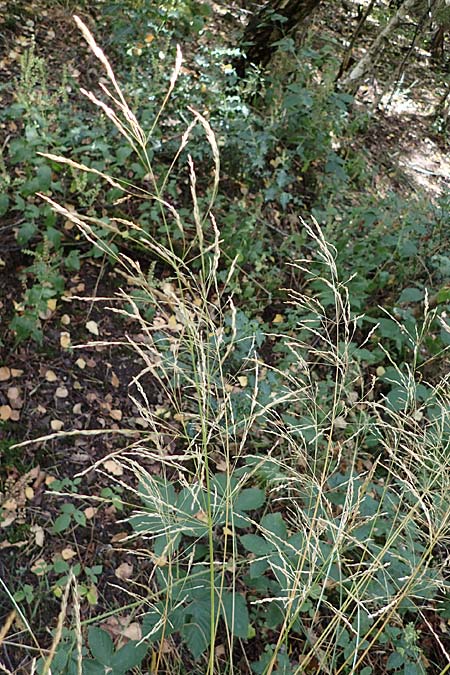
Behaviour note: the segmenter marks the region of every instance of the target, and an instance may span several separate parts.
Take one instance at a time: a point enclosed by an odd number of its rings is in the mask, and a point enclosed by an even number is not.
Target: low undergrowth
[[[18,337],[42,339],[42,323],[62,290],[61,261],[76,270],[81,256],[106,257],[126,281],[111,311],[129,327],[122,340],[143,367],[129,385],[144,428],[139,439],[114,450],[80,474],[48,483],[51,498],[60,505],[52,526],[53,537],[86,532],[86,506],[114,507],[125,529],[116,543],[137,562],[138,575],[123,567],[112,583],[112,607],[98,615],[96,588],[104,566],[72,564],[70,554],[34,570],[41,586],[16,588],[1,582],[31,644],[32,670],[42,675],[120,675],[136,667],[140,672],[296,674],[305,673],[402,673],[406,675],[448,672],[448,642],[442,624],[450,611],[448,581],[450,424],[445,353],[449,332],[445,311],[449,300],[442,243],[447,214],[436,209],[431,226],[420,209],[413,215],[392,194],[382,202],[355,206],[343,198],[329,204],[330,193],[362,178],[353,158],[343,157],[331,139],[346,128],[350,101],[324,87],[320,101],[312,96],[313,68],[306,67],[275,102],[269,132],[261,117],[239,106],[209,116],[181,105],[190,92],[184,79],[179,100],[174,96],[183,63],[179,48],[174,70],[160,78],[169,86],[159,105],[153,100],[145,112],[139,99],[134,112],[108,61],[85,25],[77,18],[78,27],[104,71],[99,94],[83,91],[95,110],[56,137],[55,99],[46,98],[46,111],[23,96],[6,114],[12,119],[26,112],[24,135],[11,149],[20,169],[10,185],[17,211],[29,207],[28,232],[19,227],[17,235],[27,246],[45,222],[28,276],[33,279],[12,326]],[[249,202],[220,194],[221,169],[228,181],[233,160],[243,167],[252,156],[251,179],[241,175]],[[286,216],[307,207],[314,212],[265,241],[267,205]],[[302,182],[316,163],[324,199],[291,195],[291,181],[300,165]],[[60,613],[47,636],[35,615],[40,596],[58,602]],[[291,290],[281,291],[273,280],[275,267],[287,263]],[[424,286],[418,259],[431,252],[428,274],[433,293]],[[36,86],[42,64],[35,60],[22,66]],[[324,112],[318,125],[293,127],[296,117],[306,123],[318,108]],[[164,119],[178,130],[174,141],[163,142]],[[106,474],[109,486],[93,497],[90,486]],[[310,63],[327,71],[321,54],[313,53]],[[164,405],[154,406],[149,389],[160,391]],[[76,149],[67,139],[76,136],[88,140]],[[280,143],[297,153],[277,153]],[[105,429],[78,432],[93,437]],[[125,436],[136,429],[114,429]],[[270,306],[265,317],[262,295]]]
[[[179,210],[164,189],[171,182],[171,167],[161,180],[148,148],[152,141],[128,105],[106,58],[81,20],[76,22],[106,72],[108,84],[101,84],[105,100],[86,94],[111,121],[144,166],[149,183],[145,190],[88,162],[52,153],[40,155],[41,174],[71,170],[77,184],[92,182],[99,195],[104,183],[115,191],[120,203],[137,201],[158,212],[164,238],[137,220],[64,206],[56,193],[38,195],[52,212],[74,225],[90,245],[114,261],[137,292],[121,291],[122,305],[114,309],[137,328],[123,337],[142,364],[142,372],[132,379],[134,400],[147,427],[140,440],[113,452],[71,481],[51,486],[55,494],[69,498],[53,525],[55,534],[86,525],[84,512],[76,504],[89,498],[82,490],[87,472],[102,472],[106,461],[113,461],[117,478],[100,500],[107,503],[114,497],[127,531],[120,544],[141,562],[143,572],[138,578],[122,577],[137,634],[115,640],[104,623],[107,616],[83,618],[80,605],[97,601],[89,592],[103,568],[78,569],[68,561],[42,573],[59,577],[60,615],[49,647],[44,651],[26,614],[33,603],[32,588],[9,596],[43,655],[35,664],[38,674],[121,674],[131,669],[197,673],[242,672],[269,673],[444,673],[447,650],[439,625],[441,612],[448,612],[449,460],[450,427],[447,376],[435,372],[429,382],[422,375],[425,363],[438,357],[427,349],[440,316],[424,294],[406,288],[399,302],[424,302],[420,315],[411,315],[412,325],[397,311],[379,320],[364,316],[354,280],[341,275],[350,263],[342,259],[343,251],[327,242],[324,229],[312,219],[301,222],[307,257],[291,260],[291,268],[304,284],[290,291],[280,331],[250,320],[234,303],[238,257],[230,264],[222,249],[222,236],[213,212],[219,184],[220,154],[209,120],[194,110],[177,155],[189,148],[194,129],[203,131],[211,152],[210,186],[200,185],[207,198],[199,198],[194,160],[187,155],[191,211]],[[149,252],[166,270],[163,281],[145,273],[130,251],[129,245]],[[148,401],[146,380],[149,376],[164,395],[165,408],[156,410]],[[167,98],[173,92],[182,63],[179,51]],[[366,368],[381,361],[389,366],[378,366],[370,378]],[[123,607],[115,605],[107,615],[121,614]],[[263,358],[269,342],[271,359]]]

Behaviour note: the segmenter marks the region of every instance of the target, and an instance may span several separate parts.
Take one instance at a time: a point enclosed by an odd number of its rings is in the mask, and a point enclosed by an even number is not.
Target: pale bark
[[[385,27],[379,34],[373,43],[364,55],[356,64],[342,81],[342,87],[355,90],[363,78],[367,76],[372,70],[374,61],[389,37],[404,20],[417,4],[417,0],[405,0],[398,10]]]

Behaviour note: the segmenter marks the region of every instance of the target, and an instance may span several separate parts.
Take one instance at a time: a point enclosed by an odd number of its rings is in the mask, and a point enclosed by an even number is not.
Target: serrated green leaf
[[[105,667],[100,663],[96,660],[90,659],[83,659],[82,667],[82,671],[83,675],[105,675]]]
[[[189,606],[190,620],[184,624],[183,633],[187,646],[195,658],[199,658],[207,648],[210,642],[210,629],[211,609],[209,601],[196,601]]]
[[[62,532],[67,529],[70,525],[71,519],[71,515],[68,513],[62,513],[56,519],[52,530],[56,533]]]
[[[388,659],[386,666],[387,670],[395,669],[400,667],[404,664],[405,660],[404,656],[397,652],[393,652],[395,653],[391,653]]]
[[[88,633],[88,643],[92,656],[100,663],[106,666],[111,666],[114,652],[114,646],[111,638],[107,632],[97,627],[90,627]]]
[[[281,539],[286,540],[287,538],[287,527],[285,521],[280,513],[270,513],[272,514],[267,514],[261,519],[260,526],[262,531],[266,530],[274,534]]]
[[[124,673],[139,665],[144,658],[147,651],[147,645],[143,644],[138,645],[137,641],[130,641],[115,653],[112,658],[111,663],[114,674],[118,673],[119,674]]]
[[[446,303],[450,301],[450,287],[442,287],[438,292],[436,296],[436,302],[437,304]]]
[[[259,508],[264,504],[265,498],[265,492],[259,488],[248,488],[241,491],[238,496],[235,503],[235,509],[237,512],[255,510]]]
[[[86,525],[86,518],[84,513],[80,511],[76,510],[75,510],[73,514],[74,519],[79,525],[84,526]]]
[[[269,565],[267,559],[260,559],[258,560],[251,561],[249,574],[251,579],[259,579],[264,573],[268,569]]]
[[[412,287],[408,287],[402,291],[398,301],[399,303],[418,302],[422,300],[424,296],[424,292],[418,288]]]
[[[221,608],[221,612],[228,628],[234,636],[246,639],[248,637],[249,629],[249,617],[247,605],[245,599],[241,594],[224,591],[221,596],[220,600]]]
[[[4,194],[0,194],[0,216],[2,216],[7,212],[9,204],[9,199],[7,193],[2,193]]]
[[[49,189],[51,182],[52,177],[52,173],[50,168],[47,164],[43,164],[38,167],[37,172],[36,178],[37,190],[41,191],[45,191]]]
[[[273,552],[275,548],[274,544],[273,544],[262,537],[258,535],[254,534],[246,534],[239,537],[242,544],[246,550],[259,556],[263,556]]]

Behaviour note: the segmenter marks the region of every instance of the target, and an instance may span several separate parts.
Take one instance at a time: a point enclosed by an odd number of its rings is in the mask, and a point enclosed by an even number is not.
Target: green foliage
[[[157,565],[157,582],[162,595],[171,587],[171,595],[156,602],[151,612],[147,614],[144,623],[144,631],[149,641],[157,641],[164,635],[179,633],[194,657],[198,658],[210,645],[211,605],[211,584],[213,578],[214,609],[216,617],[220,615],[235,637],[246,639],[250,630],[249,615],[245,599],[240,593],[224,588],[224,579],[220,573],[210,576],[206,563],[208,559],[207,532],[214,530],[219,552],[223,536],[232,538],[234,530],[249,527],[251,513],[261,509],[265,501],[265,492],[257,487],[242,488],[236,476],[229,481],[225,474],[216,474],[211,479],[208,486],[190,485],[177,491],[172,483],[148,477],[140,486],[144,509],[131,517],[130,522],[136,532],[151,537],[153,554]],[[172,566],[169,559],[181,549],[184,560]]]
[[[88,638],[88,643],[93,659],[83,659],[83,672],[87,675],[103,675],[108,672],[114,675],[122,675],[141,664],[147,650],[147,646],[131,641],[119,649],[115,650],[112,640],[108,633],[98,628],[93,627],[89,629]]]
[[[169,3],[111,2],[103,4],[112,42],[119,40],[126,54],[120,64],[134,69],[124,90],[134,105],[145,131],[109,129],[104,119],[68,101],[65,73],[56,87],[48,87],[45,63],[31,50],[23,59],[14,102],[0,116],[19,127],[0,162],[0,216],[20,216],[16,240],[33,262],[24,272],[24,294],[11,325],[18,339],[42,341],[45,324],[70,272],[79,270],[83,256],[106,257],[136,285],[127,298],[126,311],[148,338],[134,346],[169,403],[163,417],[153,413],[139,375],[134,381],[143,401],[133,400],[153,428],[133,458],[133,448],[125,452],[124,466],[138,478],[103,488],[99,497],[124,515],[151,561],[132,591],[142,590],[143,640],[116,646],[102,628],[79,626],[63,633],[50,668],[59,675],[121,675],[142,665],[149,649],[163,653],[166,640],[173,640],[185,660],[213,675],[218,642],[228,647],[226,669],[232,671],[234,654],[241,648],[254,673],[294,673],[317,666],[325,672],[372,673],[370,654],[385,655],[383,666],[388,672],[426,673],[427,663],[416,616],[448,604],[448,580],[443,561],[448,533],[448,459],[450,432],[445,380],[432,370],[448,343],[450,252],[448,244],[448,197],[431,209],[424,201],[412,204],[393,194],[373,196],[365,154],[347,143],[369,120],[353,111],[353,98],[335,89],[333,47],[295,49],[292,38],[282,39],[273,74],[255,73],[240,84],[231,64],[239,51],[223,44],[200,44],[165,111],[167,123],[159,119],[169,80],[173,38],[204,37],[211,10],[206,3],[175,0]],[[94,610],[103,565],[73,564],[56,555],[38,571],[59,600],[74,578],[80,598]],[[80,479],[63,478],[50,486],[65,495],[53,523],[52,535],[66,535],[86,527],[86,515],[79,505]],[[227,188],[214,204],[221,234],[211,227],[211,147],[218,162],[208,123],[199,119],[178,155],[179,143],[187,125],[186,105],[207,112],[221,150],[222,174]],[[38,196],[47,195],[78,210],[90,242],[82,244]],[[293,296],[281,315],[286,262],[291,262]],[[27,607],[36,599],[35,589],[28,583],[14,593],[13,600]],[[310,211],[321,227],[313,229],[295,218]],[[145,275],[129,263],[136,251],[145,259]],[[127,489],[140,502],[130,516],[124,494]],[[141,460],[152,442],[159,450],[149,454],[152,473]],[[188,156],[193,160],[197,180],[184,169]],[[57,154],[79,161],[80,167],[70,166]],[[169,314],[173,324],[153,320]]]

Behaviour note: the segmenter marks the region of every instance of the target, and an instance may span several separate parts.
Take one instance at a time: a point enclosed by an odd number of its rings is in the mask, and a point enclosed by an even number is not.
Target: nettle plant
[[[444,548],[450,531],[449,412],[446,379],[434,386],[434,414],[422,410],[415,394],[414,367],[409,370],[408,400],[402,408],[392,406],[365,381],[354,348],[364,349],[376,329],[363,336],[351,307],[347,283],[339,278],[335,252],[317,225],[304,224],[318,272],[311,275],[312,259],[292,263],[311,283],[326,286],[332,301],[326,303],[312,293],[292,291],[290,301],[298,323],[290,335],[265,336],[255,324],[250,330],[226,290],[236,268],[233,263],[219,283],[222,266],[219,229],[212,214],[220,170],[218,146],[208,121],[194,110],[179,153],[187,147],[194,126],[203,128],[213,156],[212,186],[206,206],[199,201],[193,160],[188,161],[194,232],[189,238],[182,218],[156,181],[145,194],[123,181],[79,162],[51,154],[49,160],[102,178],[128,199],[148,199],[158,207],[168,234],[176,226],[185,245],[182,257],[169,236],[166,245],[136,222],[119,217],[97,218],[69,210],[43,195],[57,212],[73,222],[90,242],[115,259],[139,294],[121,292],[125,307],[113,310],[135,321],[142,339],[126,338],[144,366],[132,382],[133,400],[148,428],[141,441],[114,455],[129,480],[121,483],[136,504],[128,520],[139,546],[132,549],[151,563],[147,579],[129,587],[142,621],[142,639],[130,668],[142,662],[146,648],[151,645],[153,671],[164,668],[208,674],[241,671],[242,665],[256,673],[375,673],[381,669],[407,673],[437,672],[439,665],[421,644],[420,631],[448,589]],[[127,104],[106,57],[80,19],[76,20],[86,40],[104,67],[113,93],[103,84],[108,104],[86,91],[87,95],[109,118],[144,163],[152,180],[156,172],[145,151],[150,139]],[[116,649],[106,634],[91,629],[84,647],[79,636],[72,661],[86,672],[123,672],[131,647]],[[162,262],[169,274],[158,284],[119,245],[134,240]],[[262,361],[260,350],[266,338],[276,339],[291,356],[286,368]],[[148,377],[165,399],[164,414],[152,407],[147,396]],[[96,230],[100,221],[103,229],[115,234],[116,250]],[[180,51],[167,97],[172,93],[181,64]]]

